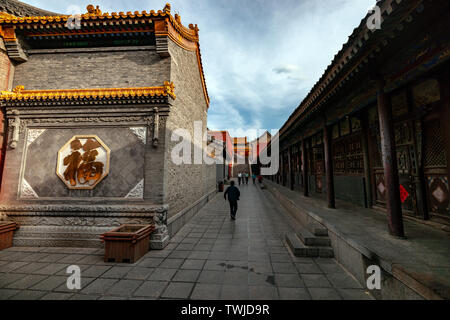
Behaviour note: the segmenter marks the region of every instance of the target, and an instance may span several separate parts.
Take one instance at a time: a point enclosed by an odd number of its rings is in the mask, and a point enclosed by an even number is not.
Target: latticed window
[[[347,136],[333,142],[333,160],[334,170],[335,174],[339,175],[343,175],[347,174],[349,175],[362,174],[364,170],[364,164],[362,147],[361,142],[361,134],[355,134],[357,135]]]
[[[443,139],[443,133],[440,121],[440,119],[436,119],[436,120],[424,123],[424,137],[425,141],[424,148],[424,164],[426,168],[441,167],[447,167],[446,151],[446,147]]]

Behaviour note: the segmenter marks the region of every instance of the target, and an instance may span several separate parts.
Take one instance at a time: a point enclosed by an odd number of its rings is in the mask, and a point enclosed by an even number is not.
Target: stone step
[[[298,237],[296,233],[287,233],[286,236],[286,241],[290,249],[291,249],[295,256],[300,257],[313,257],[334,258],[334,252],[331,247],[313,247],[305,245]]]
[[[297,229],[297,235],[303,243],[307,246],[327,247],[331,246],[331,241],[328,237],[322,236],[317,236],[313,235],[308,229],[301,227]]]
[[[328,232],[327,228],[318,223],[310,223],[309,225],[308,223],[307,229],[314,235],[318,237],[328,237]]]

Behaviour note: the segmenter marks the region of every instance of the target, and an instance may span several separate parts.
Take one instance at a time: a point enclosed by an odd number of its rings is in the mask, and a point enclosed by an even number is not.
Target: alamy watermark
[[[368,18],[366,24],[368,29],[372,31],[378,30],[381,29],[382,20],[381,9],[379,6],[373,6],[375,7],[369,9],[369,14],[371,14]]]
[[[75,265],[72,265],[67,268],[66,273],[70,275],[66,281],[66,285],[69,290],[80,290],[81,288],[81,270],[79,266]]]
[[[368,289],[371,290],[380,290],[381,288],[381,270],[379,266],[375,265],[372,265],[367,268],[367,274],[371,275],[367,278],[366,284]]]
[[[80,7],[76,5],[70,5],[67,11],[70,15],[65,25],[68,29],[73,30],[77,30],[81,29],[81,12],[82,12]]]

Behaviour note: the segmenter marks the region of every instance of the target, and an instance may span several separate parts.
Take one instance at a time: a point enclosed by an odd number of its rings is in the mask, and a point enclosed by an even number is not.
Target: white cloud
[[[375,4],[375,0],[286,0],[282,2],[271,0],[172,0],[172,11],[180,13],[183,24],[196,23],[200,29],[200,39],[206,79],[211,101],[208,126],[213,129],[228,129],[238,133],[247,128],[256,126],[269,129],[281,127],[291,113],[296,108],[325,70],[352,32],[357,27],[369,8]],[[100,0],[95,3],[104,12],[111,11],[161,10],[167,1],[153,0],[142,1],[134,0]],[[73,2],[66,0],[25,0],[30,4],[52,11],[65,12]],[[92,0],[76,2],[78,6],[85,8]]]

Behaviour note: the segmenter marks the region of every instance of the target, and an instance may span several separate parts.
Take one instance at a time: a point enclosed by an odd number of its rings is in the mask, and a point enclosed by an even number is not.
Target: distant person
[[[238,176],[239,187],[241,185],[242,177],[242,173],[239,173]]]
[[[245,173],[246,184],[248,185],[249,177],[249,173]]]
[[[256,176],[257,175],[253,174],[252,175],[253,184],[257,183],[256,182]]]
[[[236,216],[238,208],[238,202],[240,199],[240,193],[239,189],[235,186],[235,181],[231,181],[231,185],[227,189],[224,194],[225,201],[226,199],[227,201],[227,196],[228,194],[228,199],[230,206],[230,212],[231,218],[232,220],[236,220]]]

